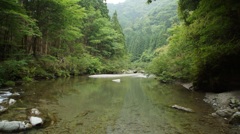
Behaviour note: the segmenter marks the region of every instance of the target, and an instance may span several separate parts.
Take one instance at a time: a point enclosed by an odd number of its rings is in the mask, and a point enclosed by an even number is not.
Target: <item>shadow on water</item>
[[[143,134],[147,133],[152,134],[233,134],[238,132],[232,126],[232,128],[222,121],[209,115],[213,112],[210,106],[203,102],[204,93],[191,92],[178,85],[165,85],[160,83],[153,79],[126,77],[122,78],[120,83],[113,82],[111,78],[99,78],[77,77],[75,78],[41,81],[26,86],[20,87],[23,92],[20,99],[14,107],[8,110],[10,114],[14,109],[21,108],[31,108],[36,107],[41,109],[54,116],[55,121],[50,123],[49,126],[42,129],[32,129],[26,132],[30,134],[54,133],[63,134],[67,133],[72,134],[107,134]],[[190,108],[194,110],[194,113],[188,113],[170,108],[175,104]],[[3,114],[0,118],[11,117],[7,114]]]

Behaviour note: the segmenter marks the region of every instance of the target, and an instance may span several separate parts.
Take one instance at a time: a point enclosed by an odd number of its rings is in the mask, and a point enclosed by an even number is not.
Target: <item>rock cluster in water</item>
[[[9,107],[15,103],[16,103],[16,100],[10,97],[16,96],[19,96],[20,94],[15,92],[15,93],[10,92],[9,90],[13,89],[11,88],[7,88],[5,89],[1,89],[0,92],[0,113],[2,113],[6,111]]]
[[[225,93],[221,93],[217,94],[211,93],[206,94],[204,101],[212,105],[216,112],[212,113],[212,116],[217,117],[221,117],[225,119],[229,124],[238,125],[240,125],[240,92],[227,92]]]
[[[11,132],[20,131],[24,130],[29,129],[35,126],[43,125],[44,122],[41,116],[41,112],[36,108],[33,108],[28,111],[26,111],[26,119],[21,121],[12,121],[4,120],[0,121],[0,132]],[[4,89],[0,89],[0,112],[2,115],[6,111],[13,105],[18,101],[14,99],[12,99],[16,96],[20,96],[20,94],[15,92],[13,93],[11,92],[11,88],[8,88]]]

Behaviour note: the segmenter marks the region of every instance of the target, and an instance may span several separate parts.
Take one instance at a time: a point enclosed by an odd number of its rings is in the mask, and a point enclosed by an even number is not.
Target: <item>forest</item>
[[[240,32],[239,34],[240,26],[240,2],[235,0],[224,1],[212,0],[178,0],[178,16],[180,20],[180,24],[172,26],[169,30],[170,35],[168,38],[168,42],[166,46],[160,48],[158,56],[155,57],[149,68],[150,68],[151,72],[157,74],[161,80],[166,81],[176,80],[189,81],[193,81],[194,88],[198,90],[211,91],[218,92],[230,90],[235,90],[239,88],[240,64]],[[155,2],[150,0],[147,2]]]
[[[36,79],[47,79],[59,77],[67,77],[76,75],[80,75],[102,73],[119,73],[123,69],[130,68],[130,63],[137,64],[135,68],[140,67],[157,76],[160,81],[166,83],[177,81],[186,82],[193,82],[195,89],[200,90],[217,92],[236,89],[240,86],[239,82],[240,72],[240,2],[236,0],[177,0],[127,0],[123,3],[115,5],[111,4],[107,4],[105,0],[0,0],[0,47],[1,51],[0,56],[0,85],[14,86],[18,81],[30,82]]]
[[[1,51],[0,56],[0,86],[13,86],[19,82],[30,82],[36,79],[47,79],[59,77],[68,77],[74,75],[79,75],[101,73],[112,73],[117,72],[126,65],[127,59],[126,49],[124,36],[120,25],[117,18],[117,13],[114,13],[111,18],[108,14],[106,3],[101,0],[16,0],[0,0],[0,47]]]
[[[206,0],[155,0],[157,1],[148,0],[149,7],[143,8],[139,8],[141,4],[146,6],[146,1],[138,1],[139,5],[134,7],[133,5],[134,1],[127,0],[126,2],[118,5],[109,5],[112,7],[116,8],[119,13],[119,21],[122,25],[126,40],[127,50],[132,56],[130,61],[143,64],[149,72],[155,74],[161,82],[168,83],[177,81],[184,82],[193,82],[194,86],[194,89],[208,91],[220,92],[230,90],[237,90],[240,86],[239,82],[240,70],[240,36],[239,32],[240,28],[240,2],[233,0],[228,1]],[[135,20],[126,19],[130,16]]]

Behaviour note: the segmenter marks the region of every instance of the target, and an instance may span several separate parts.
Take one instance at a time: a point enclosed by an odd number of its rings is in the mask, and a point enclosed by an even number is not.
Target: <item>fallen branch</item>
[[[178,105],[173,105],[172,108],[180,110],[187,112],[194,112],[192,109],[183,107]]]

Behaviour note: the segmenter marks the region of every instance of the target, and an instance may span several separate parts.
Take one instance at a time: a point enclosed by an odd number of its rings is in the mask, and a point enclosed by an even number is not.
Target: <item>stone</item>
[[[225,117],[230,117],[237,111],[233,109],[228,109],[230,108],[226,109],[221,109],[216,111],[216,113],[218,116]]]
[[[29,119],[31,124],[33,125],[31,126],[42,125],[43,123],[43,122],[42,118],[33,116],[32,115]]]
[[[115,79],[111,81],[119,83],[122,81],[119,79]]]
[[[36,108],[32,108],[31,110],[31,114],[34,115],[40,115],[42,113]]]
[[[19,96],[21,95],[17,92],[15,92],[11,94],[13,95],[11,96]]]
[[[14,99],[9,99],[8,103],[10,106],[16,103],[16,100]]]
[[[0,131],[6,132],[10,132],[15,131],[23,130],[33,127],[28,123],[26,123],[22,121],[11,121],[3,120],[5,121],[0,121]]]
[[[0,105],[0,113],[4,112],[9,108],[5,108],[5,107]]]
[[[233,114],[229,121],[229,123],[235,125],[239,125],[240,123],[240,112],[237,112]]]
[[[218,117],[218,116],[215,112],[211,114],[213,117]]]
[[[240,104],[239,105],[239,100],[235,99],[236,98],[231,98],[229,102],[229,106],[232,108],[237,108]]]

